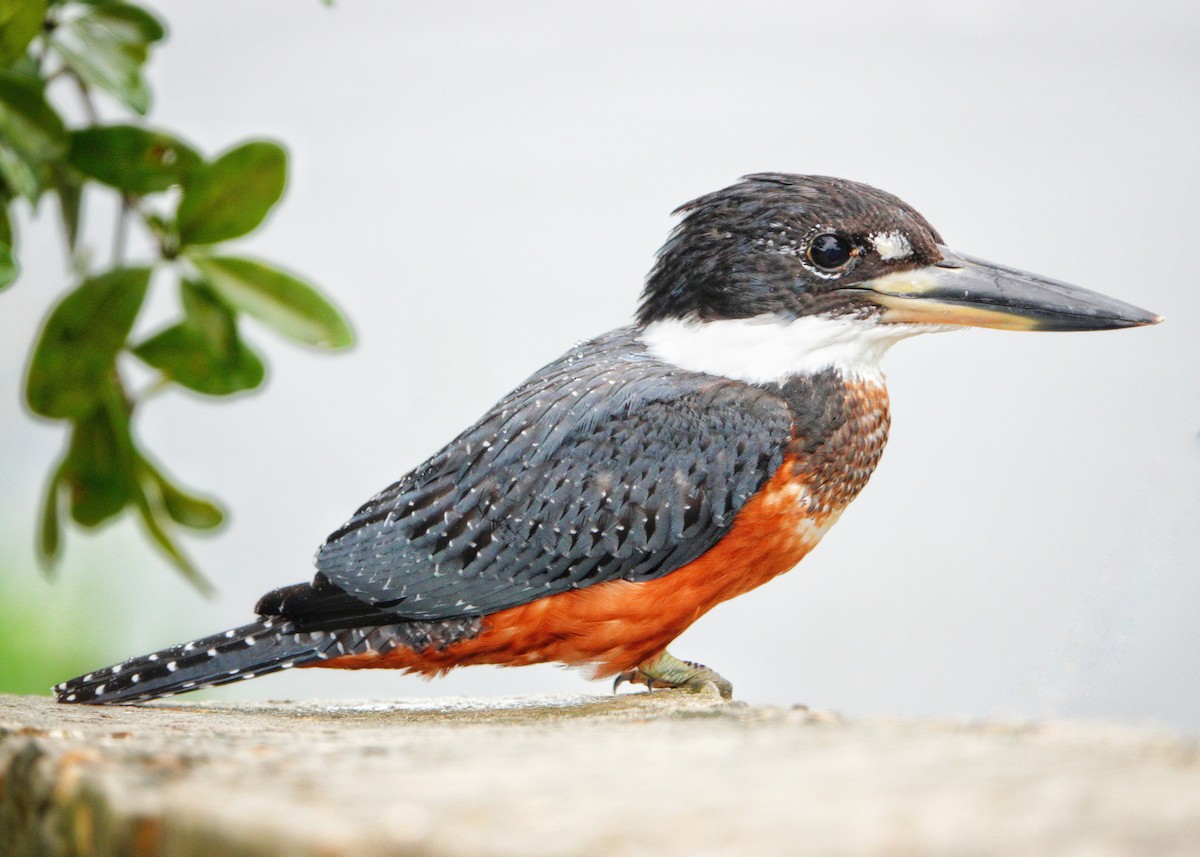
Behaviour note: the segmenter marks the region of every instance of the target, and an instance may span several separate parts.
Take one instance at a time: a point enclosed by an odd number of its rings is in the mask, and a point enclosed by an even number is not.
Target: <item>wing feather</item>
[[[702,554],[730,528],[736,513],[781,464],[793,421],[785,401],[767,389],[674,368],[647,355],[631,329],[621,329],[581,345],[528,380],[430,460],[365,504],[318,552],[317,565],[325,579],[366,604],[406,619],[437,619],[486,614],[551,594],[615,579],[644,580],[667,574]]]

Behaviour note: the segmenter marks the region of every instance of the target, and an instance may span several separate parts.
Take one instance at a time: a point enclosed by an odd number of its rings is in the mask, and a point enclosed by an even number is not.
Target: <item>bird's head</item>
[[[1099,330],[1157,323],[1158,315],[1078,287],[956,253],[945,246],[939,233],[913,208],[895,196],[863,184],[830,177],[767,173],[748,176],[738,183],[681,206],[682,220],[660,252],[643,293],[638,320],[651,347],[684,366],[691,362],[710,372],[709,362],[722,366],[720,351],[735,341],[768,353],[765,365],[740,371],[747,380],[776,380],[798,361],[801,368],[852,358],[864,348],[869,363],[894,341],[921,332],[967,326],[1025,330]]]

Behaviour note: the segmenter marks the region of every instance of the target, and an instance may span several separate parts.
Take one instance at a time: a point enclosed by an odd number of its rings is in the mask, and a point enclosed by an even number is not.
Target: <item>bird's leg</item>
[[[732,698],[732,684],[715,671],[701,664],[681,660],[664,651],[633,669],[622,672],[615,677],[613,688],[615,692],[623,682],[646,685],[649,691],[655,687],[682,688],[694,691],[701,691],[708,683],[714,685],[721,697],[728,700]]]

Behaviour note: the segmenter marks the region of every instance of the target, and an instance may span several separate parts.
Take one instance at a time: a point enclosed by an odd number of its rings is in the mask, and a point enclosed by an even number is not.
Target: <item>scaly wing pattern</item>
[[[387,616],[419,621],[483,615],[567,590],[618,579],[646,580],[665,575],[703,554],[728,531],[737,512],[780,465],[791,433],[791,415],[784,401],[768,390],[676,369],[648,355],[630,329],[622,329],[582,344],[531,378],[424,465],[368,502],[322,546],[317,559],[320,577]]]

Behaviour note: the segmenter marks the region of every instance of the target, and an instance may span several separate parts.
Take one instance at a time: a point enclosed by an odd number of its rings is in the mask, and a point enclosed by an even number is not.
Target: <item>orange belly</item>
[[[813,516],[804,483],[794,473],[794,460],[790,456],[766,485],[736,516],[733,527],[719,543],[696,560],[662,577],[645,582],[611,581],[554,595],[485,616],[480,634],[441,649],[429,648],[419,652],[400,646],[388,652],[345,656],[318,663],[312,666],[343,669],[390,668],[435,675],[457,666],[476,664],[519,665],[548,662],[591,666],[597,678],[634,667],[665,649],[673,640],[713,606],[756,587],[792,568],[808,553],[838,516],[836,511]]]

